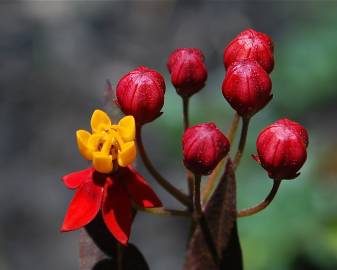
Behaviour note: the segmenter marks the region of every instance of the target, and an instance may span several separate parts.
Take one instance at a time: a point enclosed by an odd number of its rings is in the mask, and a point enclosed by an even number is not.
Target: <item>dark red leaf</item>
[[[132,201],[138,205],[145,208],[159,207],[163,206],[160,200],[150,186],[140,174],[131,167],[129,167],[124,169],[123,173],[121,174],[123,178],[121,181],[126,183],[127,192],[129,193]]]
[[[94,170],[93,168],[89,168],[81,171],[71,173],[62,177],[62,179],[66,187],[70,189],[74,189],[78,187],[79,187],[80,184],[87,179],[92,177],[92,174]]]
[[[131,244],[125,247],[120,246],[117,248],[119,244],[109,231],[104,223],[101,214],[98,214],[92,222],[86,226],[86,231],[81,232],[80,249],[80,270],[105,270],[118,269],[117,263],[120,262],[122,270],[150,270],[143,256],[135,246]]]
[[[193,234],[189,245],[185,267],[184,270],[211,270],[215,269],[234,270],[243,270],[241,250],[237,232],[236,221],[236,189],[235,176],[230,159],[227,163],[225,171],[214,193],[205,208],[205,217],[220,258],[220,266],[216,266],[207,246],[201,231],[199,227],[197,227]]]

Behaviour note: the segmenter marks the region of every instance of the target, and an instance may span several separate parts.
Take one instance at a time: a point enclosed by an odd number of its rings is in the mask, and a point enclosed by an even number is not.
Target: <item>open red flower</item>
[[[130,166],[124,168],[120,167],[117,173],[106,174],[100,173],[93,168],[89,168],[82,171],[72,173],[63,177],[64,184],[71,189],[76,189],[76,192],[71,202],[65,217],[61,230],[64,232],[79,229],[91,222],[101,209],[103,219],[108,229],[120,243],[127,244],[133,219],[132,208],[133,203],[144,208],[161,207],[162,205],[159,199],[152,189],[142,176]]]
[[[162,205],[159,199],[149,185],[140,174],[133,169],[130,164],[133,162],[136,156],[136,150],[134,141],[135,137],[135,119],[131,116],[127,116],[120,120],[118,124],[114,124],[106,113],[100,110],[96,110],[93,114],[91,120],[92,133],[84,130],[79,130],[76,132],[78,147],[83,157],[92,161],[92,167],[82,171],[72,173],[63,177],[64,184],[71,189],[76,189],[76,192],[71,202],[67,212],[62,226],[61,231],[69,231],[78,229],[86,225],[92,221],[101,209],[103,219],[108,229],[119,242],[123,244],[127,244],[133,219],[132,208],[132,204],[145,208],[160,207]]]

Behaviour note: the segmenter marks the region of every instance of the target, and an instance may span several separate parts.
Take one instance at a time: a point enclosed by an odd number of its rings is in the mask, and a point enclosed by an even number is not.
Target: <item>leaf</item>
[[[130,244],[129,245],[123,252],[121,267],[121,269],[118,269],[117,262],[116,258],[106,258],[101,260],[96,263],[92,269],[93,270],[149,270],[149,268],[143,256],[140,252],[134,245]]]
[[[204,214],[214,242],[220,258],[220,266],[216,266],[207,246],[199,226],[197,227],[192,236],[189,246],[184,270],[211,270],[215,269],[228,270],[242,270],[243,268],[241,250],[237,231],[236,218],[236,182],[231,160],[228,160],[224,173],[217,187],[205,208]]]
[[[125,247],[120,245],[107,229],[103,221],[101,214],[99,214],[93,221],[86,226],[86,229],[81,232],[80,239],[80,270],[149,270],[149,267],[141,253],[135,245],[129,244]]]

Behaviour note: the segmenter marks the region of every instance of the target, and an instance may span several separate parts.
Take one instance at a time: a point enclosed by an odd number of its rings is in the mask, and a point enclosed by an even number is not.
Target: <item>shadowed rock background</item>
[[[186,188],[181,157],[182,112],[181,102],[170,82],[166,66],[168,56],[176,47],[198,47],[204,52],[210,77],[205,88],[191,99],[191,122],[214,121],[225,131],[232,115],[232,110],[222,97],[221,84],[225,73],[222,60],[224,46],[241,31],[249,27],[268,33],[275,41],[276,66],[272,74],[274,99],[265,109],[254,117],[249,134],[248,147],[238,174],[238,203],[240,208],[252,205],[264,197],[272,184],[265,173],[249,156],[255,152],[254,142],[258,133],[264,126],[282,117],[287,117],[300,122],[308,128],[310,135],[309,157],[298,180],[283,183],[278,197],[266,211],[253,217],[243,219],[238,222],[246,270],[271,269],[275,270],[320,269],[337,269],[337,137],[336,110],[337,92],[337,27],[337,5],[333,2],[280,1],[276,2],[164,1],[111,2],[99,1],[5,1],[0,2],[0,182],[0,270],[15,269],[78,269],[78,232],[62,234],[58,230],[73,192],[66,189],[59,180],[62,175],[88,166],[78,153],[75,138],[76,128],[89,128],[89,119],[94,108],[104,108],[114,115],[119,115],[104,94],[107,78],[115,86],[122,75],[141,64],[157,70],[165,76],[167,88],[163,117],[145,127],[146,144],[153,159],[164,175],[182,189]],[[180,269],[183,263],[188,223],[182,218],[158,217],[141,213],[134,224],[131,239],[142,251],[152,269]],[[136,166],[148,179],[168,207],[179,207],[178,203],[157,185],[137,161]]]

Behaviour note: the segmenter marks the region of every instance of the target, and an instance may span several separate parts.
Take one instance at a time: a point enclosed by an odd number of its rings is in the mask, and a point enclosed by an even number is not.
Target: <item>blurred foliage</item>
[[[333,14],[326,13],[322,14],[322,19],[319,24],[314,27],[306,25],[299,28],[290,29],[276,44],[276,69],[273,75],[273,89],[277,91],[275,95],[275,106],[281,111],[290,111],[293,113],[304,113],[308,110],[321,106],[337,98],[336,83],[337,85],[336,68],[335,59],[337,59],[337,28],[335,27],[337,20],[334,11]]]

